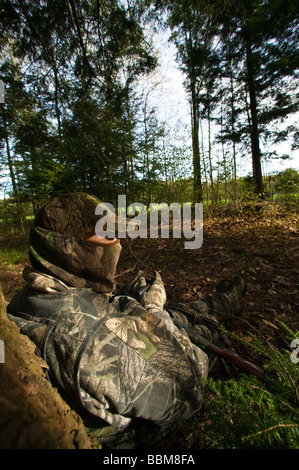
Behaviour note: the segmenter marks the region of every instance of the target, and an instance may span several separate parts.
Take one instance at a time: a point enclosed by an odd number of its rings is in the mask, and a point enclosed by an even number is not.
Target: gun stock
[[[263,368],[248,361],[237,354],[233,349],[227,348],[222,348],[217,346],[210,342],[205,338],[199,335],[194,333],[192,329],[186,328],[187,333],[191,340],[195,344],[203,349],[206,349],[216,355],[222,357],[234,365],[241,370],[245,371],[247,373],[255,375],[259,380],[263,380],[265,376],[265,372]]]

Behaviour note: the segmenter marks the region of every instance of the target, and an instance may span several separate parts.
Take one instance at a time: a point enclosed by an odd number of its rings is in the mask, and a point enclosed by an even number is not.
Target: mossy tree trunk
[[[66,404],[57,391],[46,378],[47,364],[35,354],[35,345],[25,336],[19,333],[19,328],[7,317],[5,299],[0,285],[0,338],[4,344],[4,362],[0,363],[0,448],[5,449],[74,449],[79,448],[89,449],[99,447],[93,439],[88,435],[80,417]]]

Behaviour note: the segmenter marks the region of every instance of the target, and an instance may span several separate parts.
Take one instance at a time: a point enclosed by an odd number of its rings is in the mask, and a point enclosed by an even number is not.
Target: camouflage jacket
[[[10,318],[19,326],[22,333],[30,337],[49,366],[50,380],[69,397],[100,441],[114,448],[134,448],[152,446],[169,430],[199,410],[203,394],[203,380],[208,374],[209,361],[207,355],[191,342],[184,329],[176,325],[166,310],[150,305],[146,308],[134,298],[127,295],[111,296],[94,292],[91,288],[70,287],[52,276],[38,273],[27,267],[24,273],[27,285],[15,295],[8,307]]]

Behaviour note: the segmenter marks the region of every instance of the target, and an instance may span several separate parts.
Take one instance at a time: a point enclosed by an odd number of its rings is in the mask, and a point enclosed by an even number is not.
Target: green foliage
[[[296,31],[298,19],[295,0],[281,1],[252,1],[154,0],[149,2],[112,0],[94,1],[52,0],[48,2],[16,0],[5,0],[1,11],[0,26],[4,33],[0,41],[0,78],[6,83],[5,104],[0,105],[0,167],[11,181],[12,195],[18,203],[30,201],[35,210],[55,193],[69,191],[87,191],[114,204],[118,194],[126,194],[129,199],[146,203],[164,199],[168,202],[188,200],[210,202],[215,205],[257,196],[251,187],[244,196],[243,188],[237,184],[237,160],[250,150],[253,119],[248,92],[248,66],[250,61],[257,107],[258,135],[266,143],[287,140],[292,134],[298,141],[298,132],[295,124],[287,128],[279,122],[298,109],[296,97],[298,55]],[[158,121],[154,110],[147,102],[149,92],[141,92],[140,79],[156,70],[157,56],[147,36],[145,18],[155,15],[169,23],[171,39],[176,45],[178,62],[185,76],[184,84],[190,100],[192,124],[181,140],[183,126],[179,120],[171,140],[167,136],[167,124]],[[281,181],[279,192],[291,199],[298,191],[298,180]],[[247,50],[251,49],[250,60],[245,60]],[[221,146],[222,162],[217,146]],[[216,139],[211,138],[216,128]],[[250,39],[246,49],[245,38]]]
[[[275,184],[275,189],[279,194],[289,198],[295,196],[299,191],[299,173],[294,169],[291,168],[279,173],[275,179],[274,186]]]
[[[201,171],[209,173],[213,199],[215,198],[211,152],[210,131],[205,137],[208,148],[209,168],[206,168],[204,155],[198,153],[199,141],[198,130],[200,121],[204,119],[210,129],[211,120],[217,120],[221,128],[216,140],[224,145],[228,144],[232,151],[234,164],[234,172],[236,175],[236,147],[241,154],[243,146],[251,150],[254,182],[256,193],[264,198],[261,162],[263,143],[268,150],[270,140],[277,143],[293,136],[295,146],[297,132],[295,125],[283,130],[281,124],[286,116],[298,112],[298,100],[294,99],[297,85],[298,47],[297,31],[298,21],[294,14],[295,1],[291,0],[286,3],[281,0],[252,1],[240,0],[225,1],[177,0],[171,2],[158,0],[153,3],[166,11],[168,24],[172,31],[172,39],[177,47],[179,64],[186,77],[185,84],[192,108],[192,130],[195,184],[201,186]],[[279,123],[279,128],[274,131],[269,124]]]
[[[18,204],[14,198],[4,200],[0,200],[0,231],[2,235],[6,235],[15,233],[16,234],[22,233],[32,225],[32,221],[34,217],[33,209],[31,203],[24,203]]]
[[[14,196],[32,202],[37,210],[53,193],[78,190],[87,191],[112,202],[119,192],[125,192],[133,177],[133,159],[137,158],[136,143],[134,139],[136,109],[132,109],[134,83],[141,77],[152,71],[156,65],[156,59],[153,55],[140,26],[138,9],[126,7],[122,2],[111,0],[100,2],[73,1],[63,2],[56,0],[41,2],[36,0],[31,2],[18,1],[4,2],[0,25],[5,33],[1,41],[1,56],[0,77],[6,84],[6,102],[0,109],[0,134],[5,137],[5,144],[0,146],[0,155],[5,166],[9,168]]]
[[[260,381],[253,376],[241,374],[240,377],[224,381],[207,378],[205,386],[206,390],[203,405],[204,421],[199,424],[192,423],[187,439],[191,443],[196,443],[196,448],[241,449],[250,448],[299,449],[299,365],[292,362],[289,350],[278,350],[268,343],[264,343],[254,335],[250,334],[251,341],[245,340],[236,334],[223,329],[225,333],[265,358],[263,366],[267,374],[264,380]],[[293,332],[283,324],[281,324],[290,342],[295,338],[299,338],[299,332]]]
[[[19,245],[21,246],[13,247],[1,247],[0,250],[0,267],[4,267],[8,265],[14,265],[19,263],[22,264],[28,259],[28,245]]]

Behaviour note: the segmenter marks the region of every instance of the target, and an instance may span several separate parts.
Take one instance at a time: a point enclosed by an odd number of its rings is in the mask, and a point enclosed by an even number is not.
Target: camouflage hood
[[[102,202],[90,195],[81,193],[57,196],[40,210],[35,219],[35,223],[30,232],[30,249],[29,254],[32,267],[36,270],[55,277],[72,287],[92,287],[96,292],[103,293],[111,292],[115,287],[114,277],[121,250],[121,246],[119,242],[111,246],[99,246],[90,244],[85,241],[87,237],[95,233],[95,226],[99,216],[95,216],[95,207]]]

